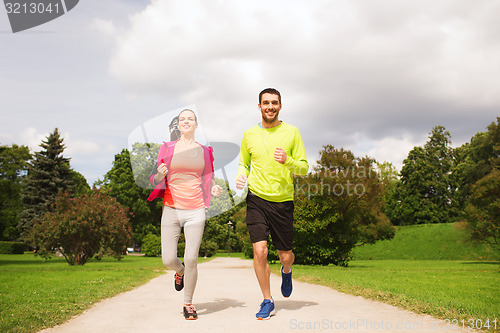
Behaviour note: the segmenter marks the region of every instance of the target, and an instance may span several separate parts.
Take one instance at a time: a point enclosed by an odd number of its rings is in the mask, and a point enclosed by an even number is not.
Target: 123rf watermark
[[[25,30],[38,26],[53,20],[65,14],[74,8],[78,4],[79,0],[4,0],[5,7],[13,33],[19,32]]]
[[[470,328],[471,329],[498,329],[498,319],[491,320],[471,319],[467,320],[463,319],[449,319],[441,320],[437,319],[408,321],[392,321],[378,320],[374,321],[360,318],[352,320],[336,320],[324,319],[317,321],[302,321],[295,319],[291,319],[289,327],[293,330],[302,331],[314,330],[331,331],[355,330],[362,331],[410,331],[414,330],[418,332],[425,329],[438,330],[446,329],[447,330]]]

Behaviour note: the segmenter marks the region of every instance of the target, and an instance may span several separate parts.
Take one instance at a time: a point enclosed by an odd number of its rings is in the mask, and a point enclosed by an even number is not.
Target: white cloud
[[[41,149],[40,144],[46,139],[49,134],[50,133],[45,133],[39,132],[36,128],[30,127],[28,128],[27,128],[21,132],[19,138],[18,136],[18,141],[20,145],[25,145],[29,147],[31,151],[40,151]]]
[[[314,133],[331,133],[333,124],[340,126],[340,135],[346,137],[345,129],[361,131],[370,139],[378,140],[404,130],[416,136],[453,117],[451,126],[470,119],[470,111],[493,118],[492,107],[500,105],[500,44],[492,37],[500,26],[494,19],[493,9],[500,9],[500,4],[488,3],[470,10],[468,1],[418,2],[383,1],[375,3],[358,1],[316,2],[284,1],[222,2],[157,0],[132,18],[130,29],[118,36],[116,49],[110,63],[110,71],[130,92],[145,96],[152,94],[169,98],[178,97],[184,104],[196,103],[201,113],[209,114],[208,129],[212,125],[217,136],[236,137],[250,123],[256,122],[256,96],[261,89],[273,85],[282,91],[287,120],[309,128],[314,117],[323,119]]]
[[[94,28],[101,33],[107,36],[112,36],[116,33],[116,29],[112,21],[103,19],[101,18],[95,18],[92,23],[92,27]]]
[[[2,37],[2,56],[7,60],[0,64],[2,110],[1,141],[30,145],[34,151],[54,127],[72,133],[65,140],[72,165],[87,176],[96,179],[109,170],[114,155],[127,145],[127,134],[137,126],[158,115],[185,105],[195,104],[208,141],[228,141],[240,144],[243,131],[260,120],[257,104],[257,93],[265,87],[276,87],[282,92],[283,102],[282,119],[300,128],[310,158],[314,158],[325,144],[351,149],[356,155],[368,154],[380,161],[387,160],[397,165],[413,146],[421,143],[434,126],[443,125],[451,134],[453,143],[464,143],[496,119],[500,105],[500,22],[497,14],[500,10],[500,1],[484,0],[471,5],[469,0],[417,1],[384,0],[378,1],[343,0],[289,1],[156,0],[110,1],[88,0],[79,4],[69,15],[46,26],[55,31],[51,34],[30,33]]]
[[[73,140],[65,140],[65,143],[68,148],[65,150],[65,154],[72,155],[94,155],[100,153],[118,153],[119,148],[112,144],[103,145],[96,142],[87,141],[81,140],[71,141]]]
[[[391,162],[396,169],[401,170],[403,164],[403,160],[407,158],[409,151],[413,149],[416,146],[423,146],[428,138],[425,137],[418,141],[414,141],[407,134],[400,137],[389,137],[379,140],[371,141],[372,146],[366,153],[367,156],[374,157],[380,163],[388,161]]]
[[[7,133],[0,133],[0,144],[5,145],[10,145],[14,143],[14,137],[11,135]]]

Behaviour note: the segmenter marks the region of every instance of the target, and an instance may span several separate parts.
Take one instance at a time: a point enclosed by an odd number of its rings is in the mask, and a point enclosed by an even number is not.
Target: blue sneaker
[[[266,299],[264,299],[260,306],[260,310],[256,315],[257,320],[266,320],[270,319],[271,316],[275,315],[275,310],[274,301]]]
[[[290,296],[292,292],[292,273],[291,269],[290,272],[285,274],[283,271],[283,267],[281,267],[282,280],[281,289],[282,295],[286,298]]]

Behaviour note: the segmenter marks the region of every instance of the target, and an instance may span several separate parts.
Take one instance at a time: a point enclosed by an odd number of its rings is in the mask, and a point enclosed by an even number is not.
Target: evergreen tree
[[[51,211],[57,195],[60,191],[64,192],[71,189],[73,184],[73,175],[71,171],[68,158],[63,157],[63,153],[65,146],[57,128],[39,146],[43,149],[39,152],[35,152],[34,157],[29,164],[28,173],[24,180],[22,193],[24,209],[21,215],[20,230],[24,235],[30,230],[35,220],[41,219],[47,212]]]

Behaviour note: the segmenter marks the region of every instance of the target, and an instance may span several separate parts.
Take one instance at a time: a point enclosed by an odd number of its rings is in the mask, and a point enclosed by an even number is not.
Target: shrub
[[[199,255],[200,257],[204,257],[205,255],[208,257],[210,257],[217,253],[219,247],[217,243],[213,241],[207,240],[206,242],[202,240],[202,242],[199,251]]]
[[[245,257],[253,259],[254,256],[252,243],[249,241],[243,244],[243,250]]]
[[[181,258],[184,257],[185,247],[185,242],[183,239],[182,241],[180,240],[177,245],[177,257]]]
[[[160,255],[161,255],[161,240],[160,236],[151,233],[146,235],[143,239],[143,241],[141,251],[148,257],[154,257]]]
[[[115,198],[109,197],[106,193],[94,187],[89,193],[76,198],[71,198],[69,192],[57,194],[54,211],[46,214],[43,219],[35,222],[28,236],[31,244],[39,248],[38,252],[42,257],[49,258],[53,249],[58,249],[65,258],[69,265],[84,265],[86,261],[98,254],[107,252],[112,253],[114,257],[119,258],[126,250],[126,246],[131,239],[131,228],[128,216],[128,209],[117,202]]]
[[[25,247],[24,243],[16,242],[12,242],[0,241],[0,254],[23,254],[25,249]]]
[[[199,250],[199,256],[204,258],[205,254],[205,245],[206,247],[206,257],[210,257],[217,253],[218,249],[219,248],[217,243],[213,241],[209,240],[206,241],[206,246],[204,240],[202,240]],[[181,237],[177,245],[177,257],[181,258],[181,261],[184,256],[186,243],[185,242],[184,237]]]
[[[365,244],[372,244],[379,240],[394,238],[395,229],[387,218],[382,212],[384,188],[382,180],[373,168],[374,160],[367,158],[356,158],[351,152],[328,145],[320,153],[320,159],[314,172],[309,173],[307,177],[296,178],[295,206],[294,217],[294,243],[295,263],[310,265],[326,265],[330,264],[346,266],[351,258],[351,251],[356,245]]]

